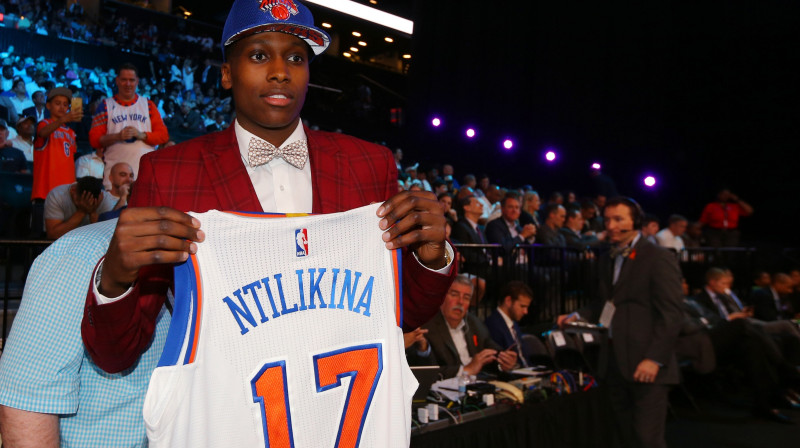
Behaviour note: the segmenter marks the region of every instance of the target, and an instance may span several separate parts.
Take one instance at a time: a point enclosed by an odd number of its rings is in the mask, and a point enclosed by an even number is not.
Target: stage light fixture
[[[468,128],[465,133],[468,138],[474,138],[476,134],[476,131],[472,128]]]

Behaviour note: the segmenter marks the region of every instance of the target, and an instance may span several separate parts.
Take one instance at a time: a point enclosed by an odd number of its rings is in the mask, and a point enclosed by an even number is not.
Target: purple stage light
[[[476,133],[476,131],[472,128],[468,128],[466,131],[466,136],[470,138],[471,138],[475,137]]]
[[[600,170],[601,168],[601,164],[596,162],[591,165],[592,169],[596,170]]]
[[[646,186],[650,188],[652,188],[655,186],[656,182],[656,178],[653,176],[646,176],[643,181]]]
[[[551,162],[555,161],[556,157],[556,153],[554,151],[550,150],[545,154],[545,157],[547,161]]]
[[[513,149],[512,148],[514,144],[512,140],[508,139],[505,139],[503,143],[503,147],[507,150]]]
[[[441,125],[441,121],[440,118],[436,117],[432,119],[432,124],[434,127],[438,127]]]

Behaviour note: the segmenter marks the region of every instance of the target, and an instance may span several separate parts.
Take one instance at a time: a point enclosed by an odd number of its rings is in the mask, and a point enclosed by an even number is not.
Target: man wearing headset
[[[604,211],[605,226],[612,249],[600,259],[597,293],[598,300],[590,306],[569,315],[558,316],[559,327],[581,318],[608,328],[608,346],[601,362],[600,372],[608,387],[616,418],[625,446],[636,447],[666,447],[664,436],[669,386],[680,382],[674,347],[681,321],[681,276],[676,257],[642,237],[639,230],[643,216],[640,206],[630,198],[619,197],[609,200]]]

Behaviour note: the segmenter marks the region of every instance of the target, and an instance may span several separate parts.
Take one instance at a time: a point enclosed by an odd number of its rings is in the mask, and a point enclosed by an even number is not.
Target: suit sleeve
[[[120,372],[134,365],[141,354],[151,342],[158,316],[165,302],[167,289],[171,286],[173,278],[172,268],[168,265],[152,265],[141,269],[132,291],[125,297],[113,303],[98,306],[91,283],[87,294],[83,319],[81,323],[81,332],[84,344],[88,353],[97,366],[109,373]],[[130,203],[132,207],[158,203],[154,182],[152,165],[143,157],[139,176]],[[91,281],[95,278],[93,273]]]
[[[653,336],[650,344],[645,351],[645,358],[653,360],[663,365],[668,363],[674,351],[676,341],[683,319],[681,281],[681,274],[676,258],[666,251],[657,250],[651,278],[651,304],[653,308],[654,316],[652,332]]]

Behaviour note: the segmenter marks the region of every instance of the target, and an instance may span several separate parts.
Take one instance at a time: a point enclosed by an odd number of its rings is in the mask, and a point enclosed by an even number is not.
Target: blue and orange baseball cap
[[[315,55],[319,55],[327,49],[330,43],[330,35],[315,26],[312,14],[307,7],[296,0],[236,0],[232,6],[223,29],[222,42],[223,58],[227,46],[245,37],[262,32],[281,32],[294,35],[304,40],[311,48]]]

